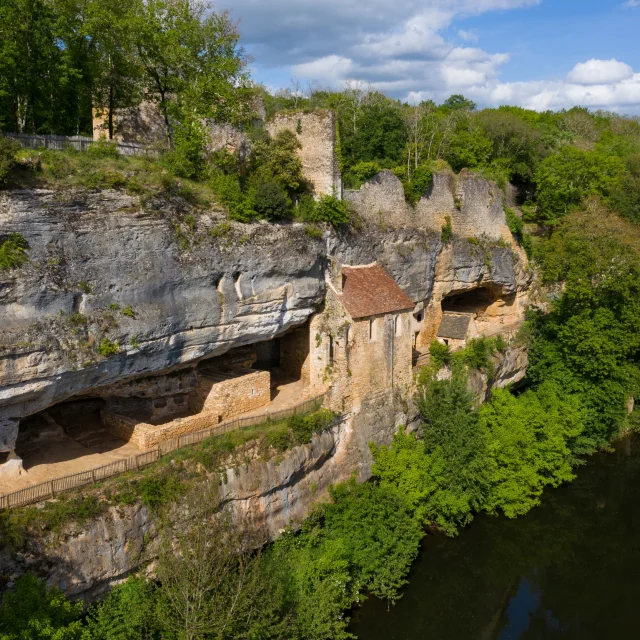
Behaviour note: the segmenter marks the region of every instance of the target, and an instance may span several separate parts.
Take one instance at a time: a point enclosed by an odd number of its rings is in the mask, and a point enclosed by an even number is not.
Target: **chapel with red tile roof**
[[[338,294],[338,298],[348,313],[354,320],[370,317],[413,310],[415,304],[381,265],[374,263],[368,265],[351,267],[346,265],[342,269],[342,293]]]
[[[412,347],[414,303],[382,265],[374,263],[360,266],[337,265],[331,271],[324,309],[313,317],[311,324],[309,371],[312,389],[326,392],[326,404],[335,411],[354,411],[369,398],[381,393],[408,392],[412,384]]]

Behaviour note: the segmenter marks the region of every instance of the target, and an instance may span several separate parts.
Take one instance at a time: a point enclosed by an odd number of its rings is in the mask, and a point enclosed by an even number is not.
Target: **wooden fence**
[[[177,438],[161,442],[157,448],[128,458],[124,458],[102,466],[75,474],[60,477],[31,486],[21,490],[0,496],[0,509],[10,509],[24,506],[53,498],[66,491],[91,484],[127,472],[141,469],[157,461],[162,457],[179,449],[201,443],[207,438],[249,427],[269,420],[275,421],[316,410],[322,406],[324,399],[323,394],[290,408],[277,411],[267,411],[258,415],[230,420],[200,431],[183,435]]]
[[[19,134],[5,133],[5,137],[13,139],[19,142],[24,148],[40,149],[40,148],[57,150],[74,149],[80,151],[86,151],[95,141],[93,138],[85,136],[37,135]],[[137,144],[116,142],[115,144],[120,154],[126,156],[145,156],[157,159],[160,153],[159,149]]]

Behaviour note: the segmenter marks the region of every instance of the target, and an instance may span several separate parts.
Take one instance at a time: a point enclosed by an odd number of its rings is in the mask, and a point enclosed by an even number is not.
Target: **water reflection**
[[[481,516],[455,540],[434,536],[427,538],[402,600],[389,613],[385,603],[370,598],[354,617],[353,631],[363,640],[460,639],[501,640],[634,638],[640,636],[640,439],[632,438],[617,443],[615,454],[599,454],[578,470],[578,479],[569,486],[546,492],[542,505],[519,520]]]

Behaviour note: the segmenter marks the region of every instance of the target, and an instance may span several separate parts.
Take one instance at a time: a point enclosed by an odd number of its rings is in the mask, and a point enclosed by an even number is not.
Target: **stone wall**
[[[168,132],[164,118],[158,106],[152,102],[146,101],[137,106],[119,110],[113,115],[114,129],[114,140],[125,143],[132,143],[163,147],[167,146]],[[106,111],[95,109],[93,115],[93,136],[95,140],[104,137],[108,137],[108,117]]]
[[[217,414],[222,421],[259,408],[270,402],[270,373],[266,371],[253,371],[236,369],[209,375],[200,374],[195,388],[190,398],[189,403],[190,410],[194,413],[204,412]]]
[[[280,339],[280,372],[283,376],[294,379],[300,379],[306,388],[310,383],[310,328],[306,325],[287,334]]]
[[[406,203],[403,184],[391,171],[384,170],[362,185],[359,190],[345,191],[344,196],[365,223],[382,228],[419,228],[439,233],[449,217],[454,234],[465,237],[484,236],[491,240],[502,240],[512,244],[514,242],[506,224],[502,192],[496,184],[464,170],[457,177],[450,173],[444,172],[434,174],[431,188],[414,207]]]
[[[327,391],[325,404],[335,411],[358,411],[364,400],[372,394],[397,390],[404,395],[408,394],[412,385],[412,336],[411,332],[412,316],[411,312],[383,315],[354,321],[347,315],[331,290],[329,289],[324,309],[313,318],[311,324],[311,383],[314,390]],[[369,339],[372,328],[374,339]]]
[[[150,449],[151,447],[147,446],[147,435],[156,428],[152,425],[142,422],[137,419],[119,414],[108,410],[103,410],[101,413],[101,420],[106,430],[118,438],[128,442],[132,442],[143,451]]]
[[[295,113],[277,114],[273,120],[266,125],[267,130],[273,137],[279,132],[286,129],[296,133],[302,145],[299,155],[302,163],[305,178],[311,182],[317,195],[331,195],[335,193],[338,197],[342,198],[342,186],[338,160],[336,152],[336,127],[335,114],[331,111],[320,110],[310,113],[299,112]]]

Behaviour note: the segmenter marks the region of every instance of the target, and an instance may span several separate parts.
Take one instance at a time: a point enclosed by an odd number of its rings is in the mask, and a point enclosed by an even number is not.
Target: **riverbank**
[[[409,640],[428,637],[434,640],[466,640],[470,638],[497,640],[564,638],[586,640],[592,638],[631,638],[637,634],[637,606],[640,590],[637,573],[640,568],[640,549],[637,542],[640,531],[640,436],[632,435],[613,443],[614,452],[594,454],[578,472],[574,482],[545,493],[540,506],[519,519],[481,515],[455,539],[430,534],[423,542],[420,555],[409,576],[409,583],[398,603],[389,610],[386,602],[369,597],[355,612],[350,630],[362,640]]]

